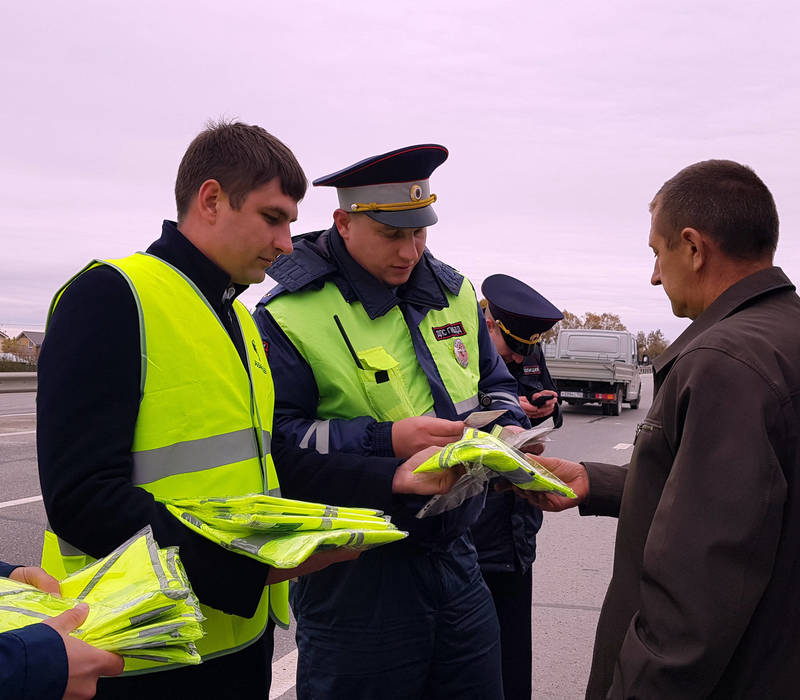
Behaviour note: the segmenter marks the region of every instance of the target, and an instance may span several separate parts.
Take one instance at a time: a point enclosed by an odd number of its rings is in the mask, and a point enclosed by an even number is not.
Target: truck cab
[[[548,358],[548,368],[559,389],[560,400],[572,405],[599,403],[605,415],[619,415],[622,410],[622,403],[626,402],[634,409],[638,408],[641,394],[641,382],[638,364],[638,349],[635,337],[630,332],[593,329],[562,329],[559,333],[552,358]]]

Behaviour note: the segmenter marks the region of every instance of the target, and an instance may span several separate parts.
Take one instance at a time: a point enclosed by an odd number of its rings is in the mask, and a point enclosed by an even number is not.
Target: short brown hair
[[[708,234],[720,247],[723,252],[731,257],[748,260],[759,260],[774,254],[778,241],[779,221],[774,199],[766,186],[751,168],[729,160],[706,160],[686,167],[665,183],[658,191],[650,204],[651,213],[657,208],[665,224],[667,245],[672,248],[677,242],[680,233],[684,228],[691,227]]]
[[[307,189],[306,177],[296,158],[286,145],[258,125],[221,121],[211,122],[190,144],[179,166],[175,187],[178,221],[182,220],[203,182],[212,179],[216,180],[229,199],[231,206],[235,209],[239,209],[250,192],[277,177],[280,181],[283,193],[298,201],[302,199]]]

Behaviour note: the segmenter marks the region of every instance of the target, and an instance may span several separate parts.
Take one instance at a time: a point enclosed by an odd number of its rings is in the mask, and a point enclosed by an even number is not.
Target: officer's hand
[[[530,419],[535,419],[544,418],[551,415],[555,408],[557,397],[557,393],[551,390],[543,390],[532,395],[532,399],[542,396],[549,396],[553,397],[541,406],[536,406],[530,403],[524,395],[519,397],[521,407],[526,415]]]
[[[517,495],[524,498],[534,505],[544,510],[556,512],[577,506],[585,501],[589,494],[589,479],[585,467],[581,464],[557,458],[536,457],[536,461],[568,485],[575,493],[577,498],[572,499],[556,494],[524,490],[517,487],[512,487]]]
[[[434,495],[448,492],[465,471],[459,466],[438,472],[425,472],[417,474],[412,473],[416,468],[432,455],[436,453],[440,448],[436,447],[429,447],[412,456],[398,467],[393,478],[392,492],[399,494]]]
[[[392,444],[395,455],[401,458],[408,458],[426,448],[432,446],[443,447],[461,438],[465,427],[463,421],[454,421],[426,416],[407,418],[394,422],[392,426]]]
[[[39,567],[17,567],[11,571],[9,578],[24,583],[32,585],[44,592],[60,597],[60,586],[58,581]]]
[[[297,567],[286,569],[271,568],[267,577],[266,584],[273,584],[305,575],[315,572],[337,563],[355,560],[362,553],[358,550],[339,548],[315,553]]]
[[[84,622],[90,609],[87,604],[79,604],[74,608],[42,622],[58,632],[64,642],[68,663],[69,675],[66,689],[63,698],[71,700],[95,697],[98,676],[117,676],[123,671],[124,662],[121,656],[94,647],[71,636],[70,633]]]

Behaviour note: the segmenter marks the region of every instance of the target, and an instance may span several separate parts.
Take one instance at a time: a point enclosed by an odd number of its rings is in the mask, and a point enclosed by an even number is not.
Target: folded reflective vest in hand
[[[193,643],[204,635],[200,623],[203,619],[198,602],[191,588],[175,548],[159,549],[153,537],[152,529],[148,526],[107,556],[65,578],[60,582],[62,598],[57,598],[28,585],[0,577],[0,632],[23,627],[57,615],[84,601],[89,605],[88,618],[71,635],[96,647],[117,653],[125,657],[125,671],[137,670],[137,660],[173,664],[198,664],[201,659]]]
[[[198,499],[168,499],[163,501],[170,512],[192,530],[230,550],[250,557],[277,568],[295,568],[317,551],[341,548],[364,550],[405,538],[408,534],[397,529],[381,511],[359,508],[341,507],[293,500],[259,494],[238,497]]]
[[[522,453],[499,438],[495,433],[489,434],[476,429],[466,429],[461,439],[441,449],[415,469],[415,473],[440,471],[461,464],[467,466],[467,472],[478,477],[482,476],[487,477],[501,476],[519,488],[527,490],[551,492],[571,498],[577,497],[571,488],[528,455]],[[496,430],[498,434],[502,428],[498,426]]]

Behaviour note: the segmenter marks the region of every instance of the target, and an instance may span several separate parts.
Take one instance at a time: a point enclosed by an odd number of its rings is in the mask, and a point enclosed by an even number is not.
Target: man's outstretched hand
[[[551,512],[556,512],[577,506],[584,502],[589,494],[589,479],[585,467],[581,464],[557,458],[537,456],[534,461],[539,463],[560,479],[575,492],[577,497],[572,499],[553,493],[525,490],[513,487],[516,494],[542,509]],[[501,485],[499,490],[504,490],[508,488],[505,483]],[[501,483],[505,480],[497,480]]]

